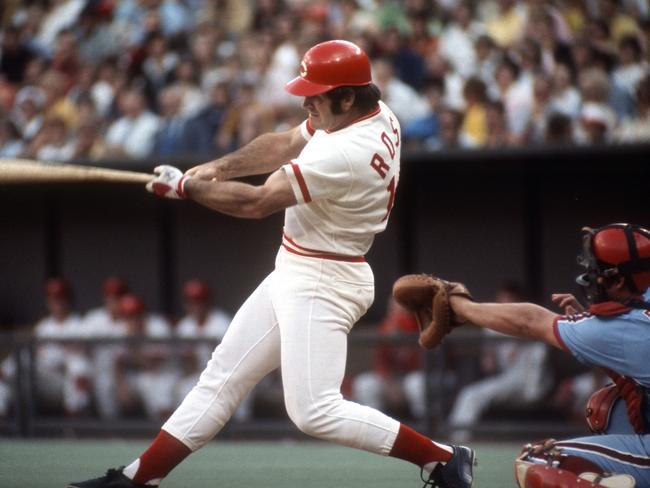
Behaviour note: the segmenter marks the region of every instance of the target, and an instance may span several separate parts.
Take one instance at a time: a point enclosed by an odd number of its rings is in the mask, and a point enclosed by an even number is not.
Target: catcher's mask
[[[582,251],[578,258],[578,265],[585,267],[585,272],[577,277],[576,281],[581,287],[589,303],[598,303],[608,300],[604,285],[619,277],[624,277],[626,285],[633,293],[638,294],[644,292],[650,285],[650,231],[639,226],[622,223],[618,223],[595,229],[587,227],[582,228]]]

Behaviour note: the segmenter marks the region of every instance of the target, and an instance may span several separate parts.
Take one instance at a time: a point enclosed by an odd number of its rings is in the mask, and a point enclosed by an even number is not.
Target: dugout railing
[[[96,348],[111,346],[138,346],[153,344],[168,346],[169,359],[173,365],[183,347],[205,344],[206,340],[184,339],[108,339],[70,339],[50,340],[38,339],[28,334],[1,334],[0,351],[6,361],[13,361],[15,366],[13,376],[2,380],[11,388],[11,405],[8,416],[0,419],[0,432],[3,436],[18,437],[64,436],[69,437],[135,437],[150,436],[158,430],[162,421],[149,419],[143,416],[119,417],[108,420],[99,418],[96,409],[79,416],[65,416],[61,409],[43,409],[39,404],[36,361],[38,346],[53,343],[85,349],[90,356]],[[460,330],[448,337],[439,349],[431,351],[420,350],[425,377],[426,414],[423,419],[406,418],[400,419],[437,438],[449,438],[450,428],[446,420],[451,402],[459,388],[480,378],[471,367],[486,345],[508,342],[527,343],[503,336],[487,336],[468,326],[466,331]],[[571,415],[549,408],[548,395],[545,400],[522,406],[496,403],[478,424],[465,426],[475,438],[510,440],[522,440],[544,436],[563,436],[584,433],[586,427],[571,420]],[[218,438],[257,439],[304,437],[289,420],[285,413],[273,416],[255,416],[243,422],[229,422]],[[398,345],[418,348],[416,335],[393,337],[381,336],[370,327],[360,327],[349,335],[348,371],[350,375],[369,367],[374,348],[382,344]],[[571,361],[561,360],[556,365],[546,365],[549,374],[557,377],[558,369],[564,377],[581,369]],[[450,365],[450,357],[467,365],[462,371]]]

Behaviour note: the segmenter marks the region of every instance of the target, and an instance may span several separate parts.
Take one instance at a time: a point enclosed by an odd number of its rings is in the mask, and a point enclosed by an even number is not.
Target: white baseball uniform
[[[85,380],[89,379],[91,372],[90,363],[84,351],[78,347],[53,343],[44,343],[38,347],[36,360],[37,382],[37,390],[41,399],[48,403],[62,404],[67,412],[79,412],[88,407],[90,403],[90,392],[84,386]],[[78,315],[72,314],[61,322],[49,315],[39,321],[34,330],[34,335],[40,339],[65,339],[80,338],[84,336],[83,330]]]
[[[374,235],[385,229],[398,182],[401,141],[397,117],[381,102],[376,110],[335,132],[313,131],[307,121],[300,128],[308,142],[298,157],[284,166],[298,203],[285,211],[284,235],[274,269],[239,309],[221,343],[215,350],[198,383],[162,428],[194,451],[214,437],[229,419],[242,399],[265,375],[281,366],[285,404],[289,417],[303,432],[319,438],[385,455],[391,451],[400,426],[399,422],[374,409],[344,400],[340,392],[347,356],[347,335],[374,300],[374,276],[363,256],[372,244]]]
[[[545,344],[521,344],[513,342],[506,342],[495,345],[498,373],[465,386],[459,391],[449,416],[449,424],[456,429],[452,434],[456,441],[467,441],[471,436],[471,429],[479,420],[481,416],[492,404],[497,403],[507,404],[513,406],[525,406],[540,400],[548,391],[551,386],[551,378],[546,372],[546,360],[548,349]],[[503,334],[487,329],[482,329],[486,335],[508,337]]]
[[[175,334],[181,338],[197,339],[201,338],[216,341],[221,341],[230,323],[231,318],[228,314],[221,310],[214,309],[209,312],[205,321],[202,325],[191,315],[184,316],[175,327]],[[175,398],[180,402],[190,392],[198,380],[200,372],[205,366],[211,357],[213,346],[205,344],[183,346],[183,357],[187,356],[191,357],[191,365],[180,369],[184,370],[175,386],[174,393]]]
[[[93,347],[92,355],[94,372],[93,373],[93,385],[97,409],[101,418],[110,419],[117,417],[119,410],[116,396],[115,361],[120,349],[120,345],[104,344]],[[98,338],[106,338],[125,337],[126,329],[123,323],[113,318],[105,307],[99,307],[88,312],[83,319],[83,330],[89,337]]]

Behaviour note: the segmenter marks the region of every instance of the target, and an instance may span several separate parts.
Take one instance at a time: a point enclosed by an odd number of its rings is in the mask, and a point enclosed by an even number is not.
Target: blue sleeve
[[[620,370],[621,364],[621,359],[625,357],[621,337],[619,318],[601,318],[594,316],[583,317],[577,316],[559,317],[556,324],[556,330],[563,346],[581,362],[585,364],[605,367],[616,370]]]

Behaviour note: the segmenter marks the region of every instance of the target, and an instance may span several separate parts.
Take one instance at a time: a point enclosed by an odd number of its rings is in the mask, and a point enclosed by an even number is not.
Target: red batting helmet
[[[189,281],[185,283],[183,291],[185,298],[189,300],[204,301],[210,298],[210,289],[206,283],[198,279],[194,279]]]
[[[587,273],[580,276],[585,284],[581,283],[580,278],[578,282],[584,286],[588,283],[594,286],[597,277],[607,277],[624,276],[628,287],[634,292],[644,292],[650,285],[650,231],[640,226],[624,223],[616,223],[597,229],[583,228],[583,252],[579,258],[579,263],[586,267]]]
[[[370,61],[365,52],[356,44],[343,40],[333,40],[317,44],[306,52],[300,64],[300,75],[289,82],[285,86],[285,91],[298,96],[311,96],[323,93],[340,86],[364,86],[372,83]]]

